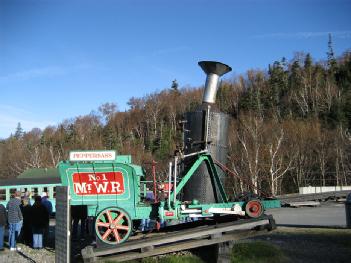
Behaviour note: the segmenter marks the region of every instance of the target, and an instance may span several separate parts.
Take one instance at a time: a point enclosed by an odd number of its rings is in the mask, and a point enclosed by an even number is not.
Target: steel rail
[[[287,195],[277,196],[277,198],[281,200],[282,203],[289,204],[290,202],[305,201],[309,201],[324,200],[336,198],[346,197],[351,191],[349,190],[345,190],[343,191],[334,191],[321,193],[305,194],[297,194]]]

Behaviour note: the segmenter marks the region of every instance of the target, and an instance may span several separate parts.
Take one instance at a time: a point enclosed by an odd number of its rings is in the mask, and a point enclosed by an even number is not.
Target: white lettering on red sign
[[[121,195],[125,192],[124,180],[122,172],[101,172],[89,173],[83,172],[81,173],[75,173],[72,175],[73,179],[74,191],[77,195],[94,195],[99,194],[108,195],[106,194]]]

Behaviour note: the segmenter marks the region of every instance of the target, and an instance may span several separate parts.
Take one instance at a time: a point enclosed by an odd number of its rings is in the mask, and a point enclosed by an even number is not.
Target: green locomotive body
[[[62,184],[69,187],[71,205],[86,205],[88,209],[88,215],[95,217],[95,228],[96,234],[100,241],[107,244],[118,244],[127,240],[133,229],[133,223],[143,219],[188,221],[193,218],[210,217],[217,215],[226,215],[230,214],[239,216],[258,217],[262,215],[265,203],[258,200],[251,200],[247,202],[229,202],[222,185],[212,158],[208,153],[204,152],[198,154],[189,170],[177,177],[177,169],[170,170],[168,184],[173,186],[166,199],[156,203],[151,202],[146,199],[146,193],[143,180],[145,175],[142,167],[132,163],[131,156],[117,156],[110,160],[78,161],[73,160],[61,162],[58,166]],[[206,163],[211,179],[214,183],[213,189],[216,193],[217,198],[216,203],[204,204],[200,203],[196,200],[179,200],[180,193],[191,177],[202,163]],[[177,156],[173,168],[177,166]]]

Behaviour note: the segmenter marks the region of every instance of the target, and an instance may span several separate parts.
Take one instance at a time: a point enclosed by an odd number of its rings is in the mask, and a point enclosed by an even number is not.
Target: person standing
[[[32,225],[33,241],[33,248],[35,249],[39,249],[43,248],[43,236],[45,228],[49,221],[49,214],[47,210],[42,204],[41,196],[37,196],[35,197],[35,201],[31,209],[31,221]]]
[[[47,210],[49,214],[50,217],[52,214],[53,209],[52,204],[49,199],[48,193],[47,192],[43,192],[41,196],[42,200],[41,198],[42,201],[41,201],[43,205]]]
[[[77,205],[75,206],[71,206],[71,214],[73,221],[72,230],[72,234],[73,240],[78,240],[78,227],[80,221],[80,238],[83,239],[85,238],[86,229],[87,211],[87,206],[85,205]]]
[[[32,245],[32,235],[31,216],[31,206],[28,198],[26,197],[22,199],[21,209],[23,217],[22,237],[22,241],[25,245],[30,246]]]
[[[159,192],[158,194],[159,202],[165,202],[168,197],[168,195],[165,191],[164,186],[160,186],[162,187],[159,187]],[[166,227],[166,221],[163,219],[159,219],[159,224],[157,225],[157,229],[158,229]]]
[[[49,215],[49,219],[52,214],[53,209],[52,204],[49,199],[48,193],[47,192],[43,192],[41,196],[42,199],[41,200],[42,205],[47,209]],[[48,219],[47,224],[44,229],[43,239],[44,243],[44,246],[48,246],[49,240],[49,221]]]
[[[23,218],[22,213],[20,208],[21,202],[21,193],[20,191],[16,191],[13,196],[9,201],[6,208],[8,212],[7,216],[9,227],[9,246],[11,251],[20,250],[21,250],[21,248],[16,246],[16,241],[21,231],[23,220]]]
[[[5,205],[0,204],[0,251],[4,250],[4,234],[6,223],[7,225],[6,208],[3,206]]]
[[[153,229],[153,225],[150,218],[144,218],[140,220],[142,221],[141,222],[139,228],[140,231],[145,232],[143,231],[148,231]],[[149,205],[151,206],[154,202],[155,198],[153,193],[151,192],[147,192],[146,195],[144,203]]]

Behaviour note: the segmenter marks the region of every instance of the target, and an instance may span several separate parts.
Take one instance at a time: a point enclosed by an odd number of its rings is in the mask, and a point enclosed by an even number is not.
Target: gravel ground
[[[19,251],[10,251],[8,247],[8,234],[6,230],[5,235],[5,250],[0,252],[0,263],[20,263],[24,262],[39,263],[55,263],[55,220],[51,218],[50,222],[49,239],[47,244],[45,248],[38,250],[25,245],[20,242],[16,244],[22,249]],[[76,262],[78,263],[83,262],[81,258],[80,253],[81,249],[92,243],[92,238],[88,236],[84,239],[72,240],[71,247],[72,253],[72,257],[71,262]]]
[[[20,263],[24,262],[41,263],[51,263],[55,262],[54,239],[54,226],[55,222],[54,220],[50,220],[49,240],[47,245],[45,248],[38,250],[39,249],[34,249],[19,242],[16,245],[22,249],[19,251],[9,251],[7,240],[8,242],[7,230],[5,233],[5,250],[0,252],[0,263]]]
[[[346,225],[345,204],[333,201],[322,202],[320,207],[304,207],[296,208],[286,207],[280,208],[270,209],[265,213],[272,214],[275,219],[277,224],[284,225],[300,225],[323,226],[328,226],[345,227]]]
[[[5,251],[0,252],[0,262],[15,263],[25,263],[30,262],[35,263],[33,262],[40,263],[51,263],[55,262],[55,255],[54,250],[50,249],[51,248],[46,248],[39,250],[35,250],[29,247],[22,244],[18,244],[19,247],[21,247],[21,251],[11,251],[7,248],[6,247]]]
[[[305,263],[333,263],[344,262],[346,263],[351,262],[351,229],[311,228],[279,227],[277,230],[268,235],[255,238],[253,240],[260,240],[268,242],[275,245],[281,249],[288,259],[288,262]]]

